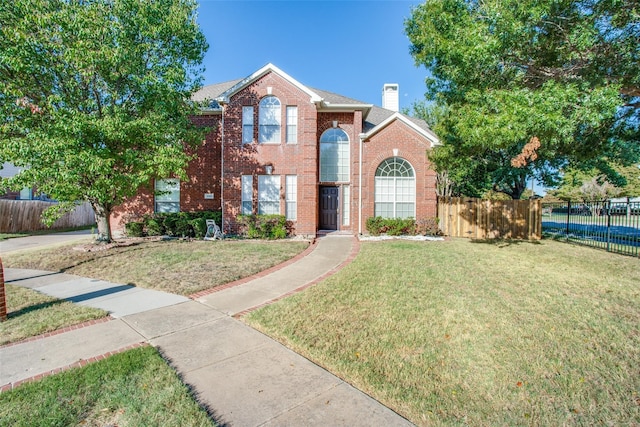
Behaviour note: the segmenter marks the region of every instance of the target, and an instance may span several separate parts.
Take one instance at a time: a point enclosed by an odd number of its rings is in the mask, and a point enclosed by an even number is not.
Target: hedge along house
[[[398,113],[398,85],[388,84],[383,87],[383,108],[303,85],[271,63],[245,78],[204,87],[192,96],[195,101],[207,101],[209,106],[193,121],[212,129],[187,170],[188,181],[179,183],[176,179],[157,180],[152,187],[163,192],[156,197],[152,188],[144,190],[117,210],[111,218],[113,230],[122,230],[125,221],[153,212],[223,210],[223,233],[236,232],[236,218],[242,214],[282,214],[289,220],[296,235],[314,236],[320,231],[341,231],[357,234],[364,232],[366,219],[373,216],[422,219],[436,216],[435,172],[428,167],[427,151],[440,142],[424,121]]]

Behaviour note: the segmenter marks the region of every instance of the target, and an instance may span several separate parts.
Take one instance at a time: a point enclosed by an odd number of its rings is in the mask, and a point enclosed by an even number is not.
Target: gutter
[[[223,98],[216,99],[221,108],[221,161],[220,180],[221,192],[220,196],[221,204],[221,229],[223,237],[225,233],[224,220],[224,146],[225,142],[224,135],[224,117],[225,117],[224,113],[225,107],[228,103],[228,99]]]
[[[363,151],[364,139],[366,138],[366,134],[362,133],[359,136],[359,174],[358,197],[358,234],[362,236],[362,180],[363,172],[362,174],[363,155]]]

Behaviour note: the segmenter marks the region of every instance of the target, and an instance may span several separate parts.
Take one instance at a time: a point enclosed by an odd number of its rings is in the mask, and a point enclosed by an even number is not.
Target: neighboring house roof
[[[302,84],[272,64],[267,64],[259,70],[243,79],[238,79],[216,84],[205,86],[193,94],[192,99],[199,102],[210,100],[209,108],[205,108],[205,112],[214,113],[221,111],[220,104],[227,102],[230,97],[259,78],[270,72],[275,72],[295,86],[310,96],[310,102],[315,103],[319,111],[350,111],[359,110],[363,112],[363,130],[365,139],[369,138],[395,120],[399,120],[410,126],[429,140],[432,147],[441,143],[425,121],[350,98],[332,92],[308,87]]]

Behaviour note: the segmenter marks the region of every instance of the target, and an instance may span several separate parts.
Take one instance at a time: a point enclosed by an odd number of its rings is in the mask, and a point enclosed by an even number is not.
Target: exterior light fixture
[[[271,175],[273,171],[273,166],[271,165],[267,165],[266,164],[265,169],[267,175]]]

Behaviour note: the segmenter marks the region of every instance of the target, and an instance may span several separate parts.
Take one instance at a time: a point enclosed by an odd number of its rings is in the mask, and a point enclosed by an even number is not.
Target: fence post
[[[607,252],[610,252],[610,235],[611,215],[611,201],[607,200],[604,204],[606,210],[607,218],[607,238],[606,242],[607,242],[606,248]]]
[[[7,320],[7,312],[6,295],[4,277],[3,265],[0,257],[0,322]]]
[[[569,239],[570,222],[571,204],[571,200],[567,201],[567,215],[566,230],[566,234],[565,234],[567,242]]]

